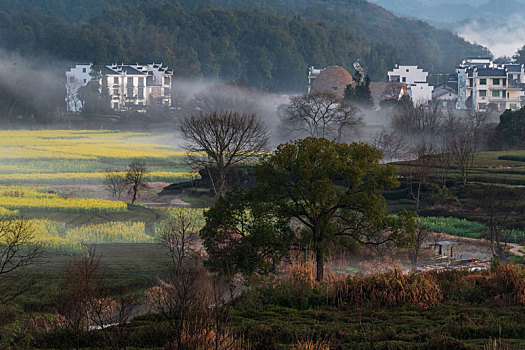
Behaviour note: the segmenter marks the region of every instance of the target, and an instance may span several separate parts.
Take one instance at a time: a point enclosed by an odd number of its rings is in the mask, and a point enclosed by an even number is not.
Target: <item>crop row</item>
[[[66,172],[64,173],[53,174],[47,173],[30,173],[26,174],[22,173],[16,174],[0,174],[0,183],[9,184],[37,183],[42,184],[59,184],[82,183],[101,183],[106,175],[106,172]],[[164,182],[175,182],[193,179],[199,176],[197,173],[187,172],[158,172],[149,172],[146,179],[149,181]]]
[[[41,188],[31,188],[16,186],[0,186],[0,207],[11,210],[32,211],[50,211],[84,213],[85,212],[95,213],[106,212],[121,212],[127,210],[127,204],[123,202],[98,199],[84,198],[64,198],[55,193],[49,193]]]
[[[487,238],[488,234],[489,234],[487,226],[485,224],[452,217],[425,217],[421,219],[421,224],[428,230],[432,232],[444,233],[460,237],[475,238]],[[525,231],[517,230],[503,230],[501,235],[503,240],[507,239],[511,243],[521,244],[525,242]]]
[[[146,234],[145,223],[141,222],[110,222],[102,224],[93,224],[74,227],[63,223],[49,220],[30,220],[30,224],[35,233],[34,242],[42,245],[46,251],[64,254],[73,254],[82,252],[86,244],[123,243],[146,243],[153,242],[154,238]]]

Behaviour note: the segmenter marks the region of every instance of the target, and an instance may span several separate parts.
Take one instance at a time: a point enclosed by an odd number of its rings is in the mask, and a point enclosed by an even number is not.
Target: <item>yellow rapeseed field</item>
[[[28,188],[17,186],[10,187],[8,186],[0,186],[0,207],[11,210],[49,211],[68,212],[121,212],[127,210],[127,204],[123,202],[97,199],[83,198],[64,198],[55,193],[49,193],[42,189],[34,188]]]
[[[84,250],[85,245],[89,244],[112,243],[148,243],[153,242],[153,238],[146,234],[145,223],[141,222],[110,222],[102,224],[94,224],[75,227],[63,223],[50,220],[36,219],[28,221],[35,233],[34,242],[42,245],[48,251],[71,254],[80,253]]]
[[[144,161],[150,171],[149,181],[160,181],[173,182],[182,181],[197,176],[195,173],[189,172],[182,162],[185,152],[167,144],[171,142],[171,136],[155,136],[145,133],[108,131],[70,130],[40,130],[36,131],[22,130],[13,130],[9,131],[0,131],[0,184],[21,184],[30,183],[63,184],[101,183],[107,169],[123,171],[131,160],[140,159]]]

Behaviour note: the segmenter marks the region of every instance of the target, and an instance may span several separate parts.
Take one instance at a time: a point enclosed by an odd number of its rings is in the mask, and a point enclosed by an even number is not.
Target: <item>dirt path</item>
[[[523,246],[517,244],[511,243],[506,244],[508,245],[510,249],[508,250],[513,254],[519,256],[525,256],[525,253],[524,253],[519,250],[523,248]]]

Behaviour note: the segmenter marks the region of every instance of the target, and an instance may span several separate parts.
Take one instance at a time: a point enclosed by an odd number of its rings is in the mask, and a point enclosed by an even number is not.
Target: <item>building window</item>
[[[86,73],[86,68],[83,68],[82,72],[85,73]]]
[[[500,79],[493,79],[493,85],[500,85]]]
[[[86,83],[88,81],[85,79],[83,79],[83,82]]]
[[[480,85],[486,85],[487,84],[487,80],[485,79],[480,79]]]
[[[170,77],[164,77],[164,85],[170,85],[170,79],[171,81]]]
[[[502,90],[501,95],[502,98],[508,97],[507,91],[506,90]]]
[[[69,78],[69,83],[74,83],[75,81],[75,77],[71,76]]]
[[[144,89],[143,87],[139,87],[138,90],[138,97],[139,99],[143,99],[144,97]]]
[[[168,97],[170,94],[170,88],[166,88],[168,87],[164,88],[164,96]]]
[[[406,69],[406,72],[409,72],[409,69]]]
[[[118,77],[114,77],[114,84],[119,84],[119,78]]]
[[[144,79],[143,77],[139,77],[138,80],[138,86],[142,86],[140,87],[144,86]]]
[[[447,107],[447,101],[444,101],[443,103],[443,107]]]
[[[403,77],[402,80],[402,82],[406,83],[407,80],[406,77]]]
[[[492,93],[492,97],[500,97],[500,91],[498,90],[493,90]]]
[[[479,103],[478,105],[478,109],[481,110],[485,110],[487,105],[486,103]]]
[[[515,104],[510,104],[510,109],[514,110],[517,109],[517,105]]]
[[[133,86],[133,77],[129,77],[128,76],[127,81],[128,86]]]
[[[479,90],[479,96],[482,97],[486,97],[487,95],[487,91],[485,90]]]
[[[114,103],[113,104],[113,109],[117,110],[118,108],[118,103],[116,102]]]
[[[113,91],[113,95],[119,95],[119,90],[118,89],[114,89]]]
[[[468,81],[469,79],[469,87],[473,87],[473,78],[469,78]]]

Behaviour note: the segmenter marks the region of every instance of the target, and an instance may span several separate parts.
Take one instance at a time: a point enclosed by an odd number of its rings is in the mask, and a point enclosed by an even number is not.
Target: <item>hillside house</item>
[[[448,85],[444,84],[444,85],[437,86],[434,90],[432,94],[432,98],[433,102],[439,104],[443,108],[447,108],[445,109],[451,108],[455,109],[458,98],[458,94],[454,88]]]
[[[508,109],[515,110],[520,108],[524,105],[525,93],[525,76],[524,65],[516,64],[505,64],[499,65],[495,64],[491,58],[465,59],[456,70],[458,74],[458,94],[457,109],[472,109],[478,112],[492,109],[500,112]]]
[[[171,106],[171,93],[173,72],[162,64],[153,64],[120,64],[102,65],[100,68],[101,72],[100,83],[101,86],[107,86],[109,95],[111,102],[111,108],[116,111],[124,111],[134,109],[140,110],[142,108],[149,105],[158,105]],[[82,104],[78,96],[78,89],[87,85],[93,78],[93,64],[78,64],[66,72],[66,100],[67,110],[73,112],[79,112],[82,108]]]
[[[415,105],[426,105],[430,103],[432,99],[432,93],[435,88],[427,83],[428,73],[417,66],[402,66],[396,65],[394,69],[388,72],[389,81],[392,82],[405,83],[407,86],[407,93],[411,98]]]

